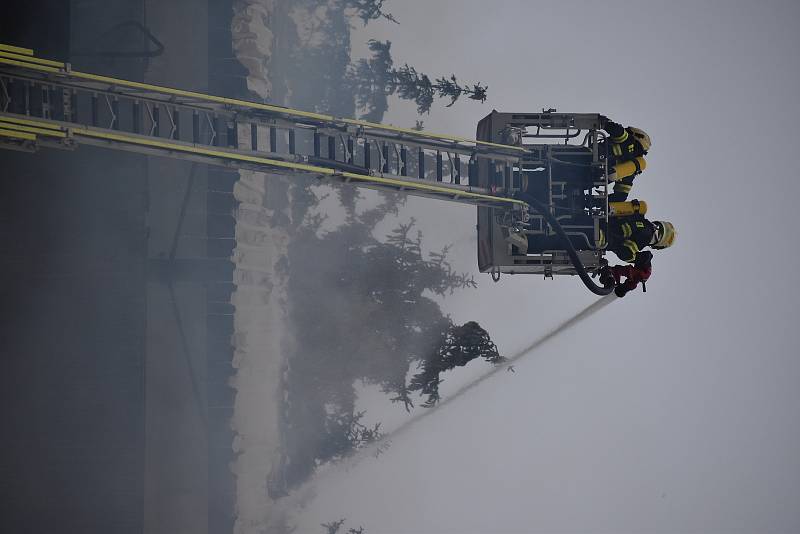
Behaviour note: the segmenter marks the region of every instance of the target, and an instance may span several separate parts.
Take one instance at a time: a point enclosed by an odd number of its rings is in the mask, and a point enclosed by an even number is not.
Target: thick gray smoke
[[[547,342],[569,330],[618,299],[613,293],[599,299],[560,324],[553,329],[507,359],[503,364],[497,365],[491,370],[478,378],[464,385],[432,408],[420,410],[394,430],[386,434],[378,441],[365,448],[361,449],[352,456],[332,466],[328,470],[321,473],[313,480],[301,487],[281,503],[283,510],[291,514],[293,509],[303,508],[315,495],[315,485],[322,480],[350,470],[366,458],[376,457],[392,443],[406,434],[422,420],[437,413],[443,408],[470,392],[499,372],[506,370],[516,362],[533,353]]]
[[[594,314],[616,300],[618,299],[613,293],[599,299],[559,325],[552,330],[506,360],[503,364],[497,365],[490,371],[478,378],[464,385],[454,393],[432,408],[420,411],[393,431],[388,433],[373,447],[368,450],[363,450],[357,455],[359,458],[372,453],[380,447],[404,434],[412,427],[421,420],[432,415],[447,405],[471,391],[496,374],[537,349],[552,339],[563,333]]]

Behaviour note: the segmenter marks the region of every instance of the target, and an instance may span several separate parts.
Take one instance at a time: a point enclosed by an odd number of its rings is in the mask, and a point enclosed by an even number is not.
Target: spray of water
[[[599,299],[559,325],[526,347],[507,359],[505,363],[494,367],[488,372],[476,379],[464,385],[451,395],[430,409],[420,411],[391,432],[386,434],[376,448],[396,438],[406,432],[414,425],[425,418],[432,415],[468,392],[472,390],[491,377],[532,352],[550,340],[561,334],[616,300],[616,296],[613,293]]]
[[[392,431],[384,435],[382,439],[368,447],[361,449],[357,453],[333,466],[329,466],[328,470],[321,473],[314,479],[297,490],[282,502],[284,510],[288,508],[301,508],[311,500],[315,494],[314,486],[321,481],[344,471],[350,470],[366,458],[376,456],[390,444],[406,433],[419,422],[426,418],[431,416],[478,386],[496,374],[537,349],[549,341],[570,329],[616,300],[616,296],[613,293],[599,299],[560,324],[550,331],[507,359],[505,363],[494,367],[488,372],[474,380],[464,385],[451,395],[430,409],[420,410],[402,424]]]

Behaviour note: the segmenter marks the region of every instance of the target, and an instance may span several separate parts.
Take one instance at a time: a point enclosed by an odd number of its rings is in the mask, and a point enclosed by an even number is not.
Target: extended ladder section
[[[0,44],[0,147],[30,151],[43,147],[70,148],[85,144],[267,172],[299,172],[372,188],[525,213],[528,205],[511,197],[512,191],[500,186],[479,186],[490,181],[479,176],[486,160],[519,170],[527,148],[437,134],[334,116],[125,80],[72,70],[69,64],[35,57],[32,50]]]
[[[499,278],[500,273],[582,274],[597,272],[605,251],[597,247],[599,232],[608,219],[608,175],[601,147],[600,116],[596,114],[536,113],[492,113],[478,123],[477,140],[415,130],[115,78],[73,70],[69,64],[36,57],[32,50],[0,44],[0,147],[31,152],[44,147],[71,149],[84,144],[244,169],[285,174],[300,173],[365,187],[478,206],[478,261],[480,270]],[[554,240],[556,226],[563,237]]]

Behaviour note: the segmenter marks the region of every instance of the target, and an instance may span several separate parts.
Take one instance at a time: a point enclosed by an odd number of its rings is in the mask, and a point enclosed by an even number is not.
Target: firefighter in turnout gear
[[[665,221],[650,221],[640,213],[634,213],[630,215],[610,217],[607,225],[603,222],[600,229],[600,240],[595,244],[595,248],[603,248],[614,253],[620,260],[629,263],[635,263],[638,254],[647,247],[654,249],[662,249],[670,246],[674,243],[676,232],[672,223]],[[517,247],[521,255],[529,250],[563,250],[564,245],[560,237],[556,234],[545,235],[539,234],[527,234],[520,240],[521,244],[516,241],[510,243]],[[568,236],[573,246],[579,250],[585,250],[592,247],[588,245],[586,235],[574,233]],[[522,241],[525,237],[527,242]]]
[[[638,253],[646,247],[657,249],[667,248],[673,244],[676,234],[674,226],[666,221],[650,221],[640,214],[635,214],[630,216],[610,218],[606,227],[601,228],[599,246],[615,253],[622,262],[634,263]]]
[[[647,167],[643,156],[647,154],[651,146],[651,141],[649,135],[641,129],[633,127],[625,128],[619,124],[605,117],[601,117],[601,126],[609,135],[607,140],[608,146],[608,158],[609,180],[614,182],[614,189],[608,200],[613,202],[625,201],[630,193],[635,177]],[[602,143],[600,149],[605,150]]]

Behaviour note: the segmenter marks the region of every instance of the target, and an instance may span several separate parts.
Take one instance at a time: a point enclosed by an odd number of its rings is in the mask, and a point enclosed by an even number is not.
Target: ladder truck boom
[[[501,273],[579,274],[598,271],[604,250],[592,246],[601,221],[608,216],[607,173],[584,189],[589,200],[580,208],[580,224],[570,224],[569,232],[587,235],[587,250],[565,250],[519,251],[508,236],[546,233],[565,221],[555,202],[565,197],[565,182],[553,173],[561,157],[588,171],[603,167],[602,155],[597,154],[599,114],[563,114],[552,110],[537,114],[506,114],[494,112],[479,124],[477,139],[439,134],[161,86],[77,71],[70,64],[36,57],[32,50],[0,44],[0,148],[31,151],[49,147],[67,149],[88,145],[182,159],[235,168],[282,173],[302,173],[353,185],[478,206],[479,269],[498,278]],[[581,145],[568,143],[586,132]],[[525,201],[531,194],[536,194],[536,202]]]

